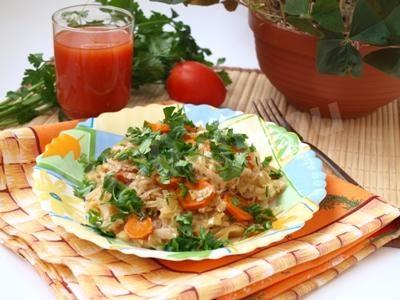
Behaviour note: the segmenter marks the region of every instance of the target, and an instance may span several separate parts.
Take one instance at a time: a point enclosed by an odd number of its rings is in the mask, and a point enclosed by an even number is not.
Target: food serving
[[[270,229],[275,217],[270,207],[276,196],[284,190],[285,182],[281,172],[270,165],[271,157],[260,158],[254,146],[248,144],[246,134],[235,133],[232,128],[219,128],[219,122],[208,123],[205,127],[197,126],[189,120],[182,109],[171,106],[164,108],[164,119],[158,123],[144,122],[143,127],[130,127],[123,141],[105,151],[94,161],[88,161],[85,156],[81,156],[80,161],[85,167],[85,180],[75,188],[75,195],[85,199],[85,206],[87,213],[88,225],[101,234],[110,237],[116,237],[144,248],[172,251],[191,251],[216,249]]]

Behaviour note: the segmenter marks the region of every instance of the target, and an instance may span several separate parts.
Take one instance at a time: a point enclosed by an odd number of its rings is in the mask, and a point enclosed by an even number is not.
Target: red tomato
[[[200,63],[193,61],[184,61],[176,64],[171,71],[166,83],[167,91],[170,98],[181,102],[197,104],[208,104],[214,106],[220,106],[224,101],[226,94],[226,89],[222,80],[212,69]]]

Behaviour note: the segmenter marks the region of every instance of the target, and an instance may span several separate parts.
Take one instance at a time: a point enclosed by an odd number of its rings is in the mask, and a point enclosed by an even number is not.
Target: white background
[[[24,70],[28,65],[26,58],[28,53],[43,52],[47,58],[52,55],[51,13],[58,9],[70,5],[85,3],[83,1],[69,0],[0,0],[0,7],[0,98],[7,91],[18,87]],[[243,6],[233,13],[226,12],[220,5],[207,8],[174,6],[183,21],[191,25],[193,34],[200,45],[210,48],[214,53],[211,59],[215,61],[219,57],[226,57],[226,65],[253,68],[258,68],[252,34],[247,24],[247,11]],[[377,299],[392,300],[400,300],[399,278],[400,270],[400,249],[384,248],[367,258],[360,264],[343,274],[332,282],[309,295],[305,299],[312,300],[329,300],[333,299],[348,300],[360,299],[367,300]],[[31,266],[0,245],[0,299],[13,300],[27,299],[32,300],[38,299],[42,300],[55,299],[50,289],[36,273]],[[165,5],[142,0],[140,2],[145,11],[156,10],[167,12],[169,8]]]

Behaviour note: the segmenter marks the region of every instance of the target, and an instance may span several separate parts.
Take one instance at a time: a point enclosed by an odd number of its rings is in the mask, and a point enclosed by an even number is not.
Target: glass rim
[[[93,33],[93,31],[85,30],[85,26],[81,27],[74,27],[62,24],[56,19],[63,12],[75,8],[94,7],[98,8],[99,7],[117,11],[126,15],[130,18],[130,23],[122,26],[111,27],[103,26],[98,26],[106,31],[114,31],[123,30],[128,28],[133,27],[135,19],[133,15],[128,10],[113,6],[93,3],[91,4],[82,4],[74,5],[66,7],[59,9],[53,13],[51,19],[52,19],[52,23],[57,25],[70,31],[76,31],[89,33]]]

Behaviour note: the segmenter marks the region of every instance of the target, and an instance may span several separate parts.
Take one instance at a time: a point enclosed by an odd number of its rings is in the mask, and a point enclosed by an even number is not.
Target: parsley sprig
[[[78,161],[82,166],[85,173],[87,173],[97,166],[104,163],[111,153],[111,148],[107,148],[99,155],[97,159],[93,160],[89,159],[87,155],[82,153],[78,160]],[[96,187],[96,183],[87,179],[86,174],[84,178],[84,179],[74,187],[74,195],[78,197],[83,198],[89,193]]]
[[[253,204],[249,206],[244,208],[247,212],[251,214],[253,217],[254,224],[251,225],[245,230],[244,235],[247,236],[257,233],[258,233],[271,229],[272,225],[272,222],[276,220],[276,218],[271,209],[267,208],[263,208],[261,205],[257,204]]]
[[[185,142],[182,138],[187,131],[184,125],[195,126],[187,117],[182,108],[178,109],[172,106],[164,108],[164,118],[163,123],[170,125],[170,131],[166,134],[161,134],[158,132],[153,132],[146,125],[142,128],[128,128],[127,139],[136,146],[134,149],[130,148],[119,152],[114,157],[119,160],[129,160],[138,167],[140,172],[146,176],[150,176],[155,173],[159,175],[160,182],[164,183],[168,183],[171,177],[181,177],[193,182],[195,182],[193,165],[186,158],[196,154],[197,149],[196,146]]]
[[[119,213],[127,216],[134,213],[142,217],[142,212],[143,202],[141,198],[137,196],[135,189],[130,188],[115,178],[115,174],[107,174],[104,179],[103,184],[103,190],[111,194],[110,204],[114,205],[115,207],[119,209]]]
[[[116,236],[114,232],[103,228],[103,219],[100,213],[100,212],[92,209],[88,211],[87,217],[89,224],[83,224],[83,225],[93,229],[94,231],[103,236],[111,238],[115,238],[115,236]]]
[[[28,56],[28,60],[32,67],[32,68],[25,70],[20,89],[16,91],[9,91],[6,95],[6,99],[0,102],[0,129],[25,123],[31,120],[37,116],[46,112],[58,105],[56,97],[55,86],[55,72],[53,62],[43,59],[43,54],[31,54]]]
[[[176,252],[181,251],[190,251],[211,250],[219,248],[224,247],[227,242],[223,240],[217,239],[211,232],[207,232],[204,228],[201,228],[199,234],[196,236],[193,232],[192,224],[193,220],[193,216],[191,212],[190,212],[177,216],[175,220],[178,226],[178,235],[176,238],[172,239],[164,246],[164,250]]]
[[[74,187],[74,194],[76,197],[83,198],[89,193],[96,187],[96,183],[87,179],[88,178],[84,178],[81,182]]]
[[[272,160],[272,156],[268,156],[263,160],[262,165],[263,167],[269,170],[269,175],[271,179],[275,180],[281,178],[283,175],[281,170],[273,168],[270,164]],[[267,189],[266,192],[267,194]]]
[[[220,165],[217,170],[220,177],[227,181],[240,176],[242,173],[247,163],[247,158],[248,154],[255,151],[254,145],[248,145],[246,141],[248,137],[244,134],[234,133],[232,128],[220,129],[218,128],[219,124],[217,121],[206,125],[207,131],[198,137],[198,141],[209,139],[212,156]]]

